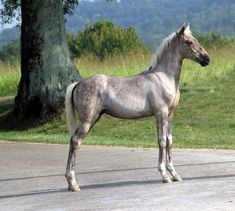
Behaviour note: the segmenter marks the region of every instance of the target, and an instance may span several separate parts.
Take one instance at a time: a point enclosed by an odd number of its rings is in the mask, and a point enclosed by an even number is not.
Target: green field
[[[174,129],[174,146],[180,148],[206,148],[235,149],[235,63],[235,48],[226,48],[220,49],[211,49],[209,53],[213,61],[209,67],[203,68],[199,65],[189,61],[184,62],[181,79],[181,96],[180,105],[175,114]],[[121,146],[150,147],[156,147],[156,137],[155,122],[154,118],[146,118],[138,120],[121,120],[104,115],[91,131],[86,139],[85,144]],[[103,73],[111,75],[122,75],[124,76],[133,75],[148,66],[152,55],[140,55],[130,55],[123,57],[110,58],[102,62],[93,58],[83,58],[75,60],[82,76],[87,77],[99,73]],[[36,128],[29,129],[26,131],[12,131],[0,130],[0,140],[28,141],[33,142],[60,143],[69,143],[69,138],[66,131],[65,119],[64,114],[49,122]],[[0,65],[0,119],[11,110],[13,106],[13,101],[20,75],[19,70],[19,65],[10,65],[5,63]]]

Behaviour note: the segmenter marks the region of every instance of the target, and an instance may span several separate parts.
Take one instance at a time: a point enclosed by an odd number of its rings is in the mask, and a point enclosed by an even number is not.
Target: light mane
[[[153,70],[154,69],[156,68],[164,53],[169,47],[174,39],[177,35],[177,33],[172,33],[172,34],[165,38],[158,49],[157,49],[152,58],[150,65],[150,68],[151,66]]]
[[[150,64],[150,67],[152,67],[152,69],[156,68],[156,67],[161,59],[165,51],[169,48],[176,37],[177,36],[177,32],[174,32],[164,39],[160,46],[157,50],[153,56],[152,60]],[[191,33],[190,27],[191,26],[187,25],[184,31],[184,34],[187,35],[192,35],[192,31]]]
[[[159,62],[162,58],[165,52],[169,47],[177,36],[178,32],[174,32],[165,38],[160,45],[160,46],[155,52],[153,56],[149,67],[139,74],[141,75],[152,72],[155,70]],[[192,35],[192,33],[189,25],[187,25],[184,31],[184,34],[187,35]]]

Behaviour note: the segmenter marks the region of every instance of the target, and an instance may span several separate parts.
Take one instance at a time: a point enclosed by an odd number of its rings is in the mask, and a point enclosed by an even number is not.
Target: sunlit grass
[[[142,71],[149,66],[152,58],[152,54],[134,54],[136,55],[117,56],[119,57],[110,58],[104,61],[103,62],[95,58],[88,57],[77,59],[76,58],[75,62],[81,74],[84,78],[97,74],[106,74],[116,76],[131,76],[136,74]],[[207,67],[202,67],[198,64],[192,61],[188,60],[184,60],[184,61],[181,73],[181,84],[184,85],[197,83],[203,81],[211,80],[225,77],[228,73],[234,69],[235,65],[235,48],[225,47],[227,48],[215,49],[209,49],[209,54],[211,58],[211,64]]]
[[[8,96],[15,95],[20,78],[20,67],[19,63],[12,64],[10,63],[0,62],[0,96]]]
[[[174,127],[174,143],[176,147],[183,148],[208,148],[235,149],[235,94],[235,54],[235,48],[224,48],[222,49],[209,49],[209,53],[212,61],[210,65],[204,68],[194,62],[188,60],[184,62],[181,77],[181,88],[182,88],[180,105],[175,114]],[[99,122],[94,126],[86,139],[85,144],[99,145],[147,147],[156,147],[156,129],[154,117],[137,120],[123,120],[107,116],[103,116]],[[121,56],[107,59],[102,62],[97,59],[86,57],[74,60],[82,76],[87,77],[100,73],[117,76],[130,76],[138,73],[149,66],[152,54],[137,54],[133,55]],[[67,144],[70,141],[66,129],[65,119],[64,114],[47,123],[35,128],[24,131],[0,131],[0,139],[5,140],[9,140]],[[0,63],[0,96],[8,96],[6,97],[0,97],[0,118],[10,111],[14,104],[14,97],[20,76],[19,71],[19,65],[15,65]]]
[[[118,56],[101,61],[99,59],[92,57],[83,57],[75,59],[74,61],[81,74],[84,78],[92,76],[96,74],[104,74],[116,76],[131,76],[136,74],[142,71],[149,66],[152,58],[152,54],[145,54],[142,53],[138,54],[131,54],[123,56],[123,55]],[[211,64],[207,67],[202,67],[198,64],[194,62],[189,60],[185,60],[183,64],[181,75],[181,85],[183,86],[196,83],[203,81],[212,80],[217,78],[221,78],[225,77],[228,73],[234,69],[235,65],[235,48],[225,47],[227,48],[215,49],[209,49],[209,53],[211,58]],[[20,78],[20,66],[18,63],[14,64],[6,63],[0,63],[0,96],[15,95]]]
[[[211,59],[211,63],[210,65],[206,67],[202,67],[198,64],[194,62],[186,59],[183,65],[181,77],[181,84],[185,85],[186,84],[192,84],[205,81],[216,79],[224,78],[227,74],[235,69],[235,48],[230,48],[226,47],[228,48],[215,49],[211,49],[209,50],[209,54]]]
[[[79,59],[75,59],[74,61],[80,72],[82,76],[86,78],[87,77],[92,76],[96,74],[104,74],[116,76],[129,76],[134,75],[138,73],[145,68],[147,68],[150,62],[151,56],[153,55],[149,54],[145,54],[141,53],[142,54],[136,54],[122,55],[110,58],[105,59],[107,60],[101,61],[97,58],[91,57],[83,57]]]

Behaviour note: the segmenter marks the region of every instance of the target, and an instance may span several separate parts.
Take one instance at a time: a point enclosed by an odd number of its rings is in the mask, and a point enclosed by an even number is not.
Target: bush
[[[92,25],[87,25],[84,31],[79,31],[77,35],[78,36],[74,36],[69,34],[67,36],[70,49],[74,57],[79,57],[82,55],[93,55],[97,57],[102,60],[106,57],[129,53],[135,53],[141,51],[148,51],[148,48],[141,43],[134,28],[130,27],[126,29],[126,30],[120,27],[115,27],[113,23],[108,21],[99,21]]]
[[[198,33],[196,33],[195,38],[196,36],[198,40],[203,46],[210,47],[222,47],[230,45],[235,45],[235,38],[231,36],[222,35],[211,32],[211,33],[202,34]]]

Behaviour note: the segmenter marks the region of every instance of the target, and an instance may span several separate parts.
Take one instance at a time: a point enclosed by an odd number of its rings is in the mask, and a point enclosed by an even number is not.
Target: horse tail
[[[76,82],[69,85],[66,90],[65,101],[65,106],[66,120],[69,133],[72,137],[73,132],[74,133],[78,126],[78,116],[74,106],[73,99],[73,91],[78,83],[79,82]]]

